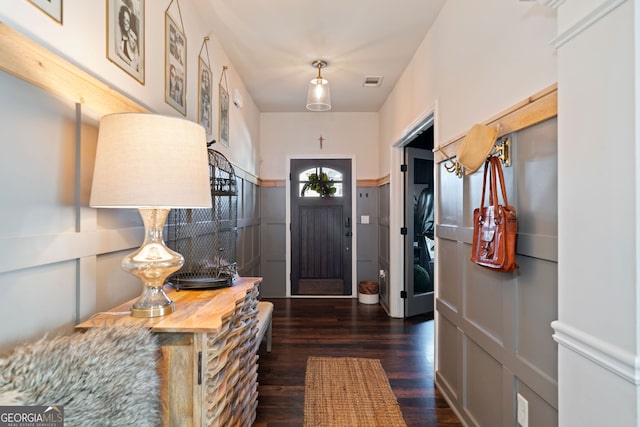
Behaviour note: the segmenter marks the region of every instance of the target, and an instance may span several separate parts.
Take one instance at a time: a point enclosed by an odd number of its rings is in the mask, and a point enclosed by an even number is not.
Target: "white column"
[[[638,137],[636,129],[638,118],[636,27],[638,0],[549,0],[549,4],[558,8],[558,34],[553,43],[558,52],[559,124],[558,138],[559,276],[558,320],[552,324],[558,347],[558,376],[559,426],[569,426],[638,425],[638,384],[640,380],[638,357],[638,223]]]

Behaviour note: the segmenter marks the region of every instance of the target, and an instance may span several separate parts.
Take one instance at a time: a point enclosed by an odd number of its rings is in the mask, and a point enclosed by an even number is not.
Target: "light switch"
[[[369,216],[367,215],[362,215],[361,218],[361,224],[369,224]]]

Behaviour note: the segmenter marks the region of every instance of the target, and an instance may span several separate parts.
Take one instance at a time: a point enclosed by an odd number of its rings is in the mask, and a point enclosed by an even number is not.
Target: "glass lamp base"
[[[131,317],[158,317],[175,312],[175,304],[162,289],[168,276],[181,268],[185,259],[179,254],[173,251],[166,246],[162,238],[162,229],[170,209],[150,208],[138,208],[145,227],[145,239],[142,245],[138,250],[124,258],[122,264],[123,269],[131,273],[142,281],[143,289],[141,296],[131,307]]]
[[[175,311],[175,304],[164,291],[162,286],[145,286],[142,294],[136,302],[131,306],[131,317],[157,317],[169,314]]]
[[[133,317],[144,318],[166,316],[165,315],[175,312],[175,304],[172,302],[170,302],[162,306],[146,307],[138,307],[132,306],[131,311],[131,316]]]

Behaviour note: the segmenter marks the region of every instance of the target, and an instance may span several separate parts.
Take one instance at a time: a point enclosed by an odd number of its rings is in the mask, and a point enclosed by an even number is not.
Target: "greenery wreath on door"
[[[322,197],[331,197],[335,194],[337,190],[331,178],[330,180],[328,176],[325,172],[321,172],[319,176],[318,173],[313,173],[309,174],[307,183],[305,183],[301,191],[301,196],[304,196],[307,190],[311,190],[316,192]]]

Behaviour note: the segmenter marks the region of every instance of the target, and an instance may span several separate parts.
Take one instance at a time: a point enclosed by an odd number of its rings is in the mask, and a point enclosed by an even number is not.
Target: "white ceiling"
[[[261,112],[286,112],[305,111],[307,84],[318,72],[311,64],[316,59],[326,60],[329,65],[322,70],[322,76],[330,82],[333,112],[373,112],[378,111],[422,41],[446,0],[199,0],[195,0],[196,7],[206,21],[211,23],[211,36],[216,38],[225,50],[230,60]],[[378,87],[362,87],[366,76],[383,76],[382,86]],[[212,66],[216,67],[215,58],[211,58]]]

